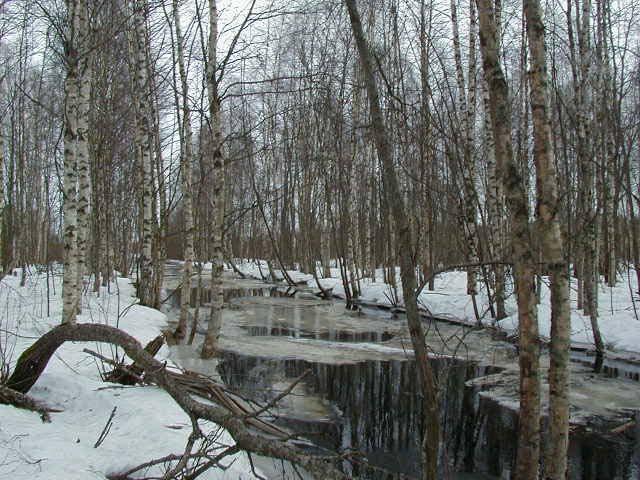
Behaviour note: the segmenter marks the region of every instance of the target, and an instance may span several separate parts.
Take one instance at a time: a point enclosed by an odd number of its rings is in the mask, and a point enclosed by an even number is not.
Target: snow
[[[640,306],[637,297],[633,300],[631,292],[638,292],[637,278],[633,272],[626,272],[619,276],[615,287],[610,288],[601,281],[598,286],[598,321],[603,339],[608,349],[635,352],[640,352]],[[441,274],[436,277],[434,291],[423,289],[418,300],[421,307],[436,317],[454,319],[466,322],[475,322],[475,318],[472,300],[466,292],[466,272],[452,271]],[[376,273],[376,282],[369,278],[360,278],[361,293],[359,300],[366,303],[389,307],[403,304],[399,269],[396,270],[396,290],[390,285],[381,281],[383,274],[380,268]],[[593,345],[593,336],[589,318],[584,316],[577,308],[577,279],[571,278],[571,301],[572,343]],[[547,278],[543,278],[543,284],[538,314],[540,336],[547,340],[550,336],[551,324],[550,295]],[[516,331],[518,322],[515,295],[511,294],[507,299],[506,306],[508,317],[499,322],[499,326],[509,332]],[[333,295],[339,298],[346,298],[338,268],[331,268],[331,278],[318,279],[323,289],[332,289]],[[488,298],[484,286],[479,285],[480,290],[477,296],[478,307],[485,323],[491,323],[489,312]],[[260,279],[259,270],[255,262],[243,261],[236,264],[243,273]],[[317,285],[312,276],[295,271],[287,271],[295,282],[306,280],[308,287],[317,289]],[[262,262],[261,267],[264,273],[268,272],[266,262]]]
[[[636,292],[638,288],[635,274],[627,278],[619,277],[615,287],[609,287],[601,282],[598,286],[598,322],[604,342],[609,350],[640,351],[640,320],[635,312],[634,307],[640,309],[636,299],[632,301],[631,291]],[[571,308],[571,338],[573,343],[580,343],[593,344],[593,336],[590,319],[577,309],[577,280],[572,277],[570,290]],[[541,293],[541,301],[538,310],[540,336],[547,339],[551,336],[551,324],[550,293],[547,279],[543,277],[543,287]],[[508,330],[517,330],[517,315],[514,311],[512,315],[500,322],[502,327]]]
[[[103,382],[100,377],[100,367],[94,358],[82,352],[82,348],[90,348],[111,357],[115,353],[110,346],[67,343],[60,348],[30,393],[33,397],[63,412],[52,414],[52,423],[43,423],[37,414],[0,404],[0,478],[25,479],[71,479],[104,478],[105,474],[121,472],[146,461],[173,453],[182,453],[191,429],[188,418],[164,392],[154,387],[124,387]],[[49,297],[45,275],[30,271],[24,288],[19,285],[20,275],[6,277],[0,284],[0,355],[13,364],[24,349],[43,333],[61,322],[61,275],[51,277]],[[159,334],[168,321],[163,313],[138,305],[133,286],[128,278],[117,278],[108,291],[102,289],[99,297],[92,293],[83,296],[83,311],[78,322],[106,323],[120,327],[144,344]],[[638,290],[635,275],[620,276],[617,286],[610,288],[599,284],[599,320],[604,340],[610,348],[640,352],[640,322],[636,316],[631,292]],[[474,322],[472,301],[466,293],[466,272],[448,272],[437,277],[434,291],[422,291],[419,301],[432,315]],[[382,271],[377,271],[376,280],[361,278],[361,301],[385,306],[402,305],[402,291],[382,282]],[[203,479],[238,479],[253,478],[247,456],[240,454],[227,461],[231,466],[225,471],[211,469]],[[592,343],[590,321],[576,307],[576,279],[571,284],[572,318],[572,341]],[[539,309],[540,334],[547,338],[550,332],[549,290],[544,282]],[[319,279],[323,288],[331,288],[334,295],[345,298],[338,268],[332,268],[330,278]],[[349,344],[348,349],[358,349],[363,353],[394,355],[400,351],[394,347]],[[508,318],[499,323],[508,331],[517,328],[515,299],[512,294],[507,301]],[[318,289],[312,276],[292,269],[289,274],[295,282],[307,282],[304,288]],[[101,445],[94,447],[114,407],[116,411],[112,428]],[[243,261],[237,265],[245,274],[261,279],[256,263]],[[486,292],[481,291],[477,299],[480,310],[485,313],[484,322],[489,323]],[[218,441],[225,444],[233,442],[227,432],[221,431]],[[157,357],[171,363],[166,345]],[[201,426],[207,433],[217,431],[217,426],[209,424]],[[309,341],[297,339],[301,348],[309,350]],[[264,275],[269,271],[264,262],[262,268]]]
[[[43,423],[37,414],[0,404],[0,478],[25,479],[104,479],[106,474],[121,472],[147,461],[173,453],[182,453],[191,429],[188,417],[166,393],[156,387],[124,387],[103,382],[99,374],[99,367],[94,358],[82,352],[82,348],[91,348],[111,358],[111,347],[97,344],[66,343],[57,352],[29,394],[50,406],[64,411],[52,414],[52,423]],[[52,288],[49,306],[51,315],[47,317],[46,277],[31,272],[24,287],[19,287],[19,277],[6,277],[0,284],[0,345],[13,362],[40,334],[61,322],[61,276],[55,277],[55,295]],[[107,323],[119,326],[144,344],[159,334],[166,323],[165,315],[155,310],[135,304],[134,288],[128,279],[120,278],[111,287],[111,294],[103,289],[99,298],[90,293],[83,298],[83,312],[77,322]],[[244,479],[253,478],[247,457],[241,454],[224,461],[232,464],[227,471],[211,470],[201,478],[216,479]],[[112,427],[101,446],[93,448],[115,406],[116,409]],[[212,434],[219,429],[214,424],[201,424],[203,431]],[[233,442],[227,432],[222,431],[218,441],[225,444]],[[169,352],[165,345],[157,357],[165,360]],[[8,333],[17,331],[19,337]]]

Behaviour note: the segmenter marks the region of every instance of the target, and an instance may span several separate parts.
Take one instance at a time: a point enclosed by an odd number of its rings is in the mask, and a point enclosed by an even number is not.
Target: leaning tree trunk
[[[191,279],[193,272],[194,250],[194,233],[191,166],[192,160],[192,135],[188,88],[188,82],[184,63],[183,40],[180,23],[178,0],[173,1],[173,10],[176,38],[178,63],[182,97],[182,114],[181,156],[182,193],[184,222],[184,259],[183,276],[181,292],[181,307],[179,321],[175,334],[176,338],[183,339],[186,335],[191,295]]]
[[[224,260],[222,239],[224,214],[224,161],[222,153],[222,144],[220,102],[216,72],[217,59],[218,15],[216,0],[209,0],[209,15],[210,25],[207,70],[207,83],[209,99],[209,110],[210,118],[212,163],[212,189],[210,202],[212,206],[211,225],[211,236],[210,240],[212,256],[211,297],[210,315],[205,338],[201,354],[203,358],[211,358],[216,352],[218,348],[218,340],[222,326],[222,310],[223,304],[222,281],[223,264]]]
[[[570,335],[569,280],[568,266],[563,253],[563,241],[560,229],[559,206],[557,187],[557,179],[553,156],[551,123],[549,109],[549,95],[544,28],[539,0],[525,0],[524,5],[531,66],[530,80],[531,86],[531,107],[534,137],[534,156],[537,178],[537,210],[544,263],[550,275],[551,307],[551,335],[549,381],[549,427],[550,435],[545,464],[545,478],[552,480],[565,480],[567,471],[567,455],[569,432],[569,357]]]
[[[206,387],[208,393],[203,394],[202,389],[196,389],[193,396],[186,385],[193,385],[193,378],[185,378],[185,374],[168,372],[165,364],[156,359],[133,337],[123,331],[108,325],[96,324],[65,324],[58,326],[46,333],[32,345],[18,358],[15,369],[4,388],[3,395],[10,389],[13,397],[23,399],[22,393],[26,393],[35,383],[44,370],[49,360],[59,347],[66,342],[102,342],[120,347],[145,374],[145,379],[166,391],[184,412],[196,421],[200,419],[209,421],[219,425],[229,432],[237,447],[237,451],[253,452],[264,456],[278,458],[301,466],[316,478],[345,480],[349,478],[337,468],[335,457],[321,456],[309,454],[288,442],[284,431],[257,417],[254,412],[244,409],[238,410],[237,403],[230,402],[229,397],[214,384],[207,382]],[[256,429],[270,434],[269,438],[256,433]],[[29,402],[28,408],[39,407],[34,402]],[[206,403],[197,398],[196,394],[205,399]]]
[[[395,217],[395,228],[400,261],[400,269],[406,313],[423,394],[423,409],[425,424],[423,443],[423,480],[436,480],[437,476],[438,456],[440,436],[438,403],[435,378],[428,356],[423,329],[417,307],[415,269],[411,246],[411,234],[404,202],[395,170],[388,135],[383,120],[378,91],[374,76],[372,55],[366,41],[355,0],[345,0],[363,71],[363,77],[368,95],[371,120],[377,152],[383,168],[383,187],[390,207]]]
[[[508,86],[500,64],[498,44],[498,34],[491,0],[477,0],[480,23],[480,40],[484,71],[489,90],[497,167],[503,183],[507,202],[510,208],[511,235],[514,261],[519,324],[520,405],[518,447],[515,477],[521,480],[537,480],[538,475],[540,447],[540,393],[538,328],[534,289],[534,276],[535,272],[529,217],[528,199],[520,171],[513,158],[513,150],[511,134],[511,111]]]

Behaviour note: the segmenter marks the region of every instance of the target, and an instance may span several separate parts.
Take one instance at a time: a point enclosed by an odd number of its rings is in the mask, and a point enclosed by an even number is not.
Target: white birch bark
[[[152,120],[150,116],[150,94],[147,59],[145,52],[146,38],[146,20],[147,4],[146,0],[133,0],[133,7],[135,70],[135,100],[137,104],[138,118],[136,133],[136,143],[139,149],[140,155],[142,183],[142,230],[141,234],[142,246],[140,256],[140,276],[138,280],[140,301],[144,305],[150,305],[152,301],[152,258],[153,224],[152,210],[153,194],[153,183],[151,155],[151,146],[152,142],[151,129]]]
[[[475,241],[476,231],[476,214],[477,196],[474,183],[475,175],[475,167],[472,150],[473,132],[473,127],[475,115],[475,93],[476,89],[475,60],[476,55],[475,44],[475,30],[476,24],[474,7],[471,1],[470,5],[471,23],[470,22],[468,97],[466,89],[462,63],[456,0],[451,0],[451,15],[455,66],[456,72],[458,112],[461,119],[461,126],[463,138],[463,166],[462,170],[463,182],[463,209],[465,241],[469,263],[478,263],[477,245]],[[475,267],[467,270],[467,293],[473,296],[477,295],[477,273]],[[476,319],[478,317],[476,308]]]
[[[491,241],[489,247],[490,259],[501,259],[504,255],[504,234],[503,215],[504,207],[502,187],[498,175],[495,153],[495,143],[491,126],[489,93],[486,81],[483,77],[482,85],[484,112],[484,127],[488,177],[486,197]],[[493,268],[494,278],[494,291],[493,300],[496,306],[496,320],[506,318],[505,301],[505,270],[503,265],[499,264]]]
[[[72,324],[76,323],[77,308],[79,296],[78,287],[77,213],[77,142],[79,90],[78,81],[78,61],[79,57],[78,40],[80,26],[79,17],[79,0],[67,0],[67,7],[69,26],[65,45],[67,73],[64,86],[65,94],[64,127],[64,172],[63,189],[64,245],[63,300],[63,311],[62,322]]]
[[[183,276],[181,292],[181,307],[179,321],[175,334],[176,338],[181,339],[186,336],[187,325],[190,308],[191,290],[191,279],[193,272],[194,250],[194,233],[192,187],[192,133],[188,89],[188,81],[184,61],[184,53],[178,1],[173,0],[173,15],[175,27],[177,56],[182,99],[182,122],[180,139],[181,144],[182,201],[184,220],[184,257]]]
[[[519,337],[520,403],[518,445],[515,478],[522,480],[537,480],[540,454],[540,392],[538,326],[534,290],[534,261],[532,253],[532,240],[529,218],[528,199],[522,176],[513,155],[511,108],[508,86],[500,63],[498,33],[492,0],[477,0],[480,25],[480,43],[483,61],[483,68],[489,91],[497,168],[504,187],[506,202],[510,209],[511,239],[513,251],[518,311]]]
[[[589,129],[592,124],[592,116],[593,58],[590,38],[591,0],[583,0],[581,11],[578,39],[580,55],[580,81],[578,91],[578,110],[577,114],[579,147],[578,148],[578,160],[581,178],[581,191],[583,195],[582,208],[583,221],[582,258],[582,266],[583,308],[584,314],[589,316],[593,334],[596,351],[600,360],[604,351],[604,344],[599,330],[597,305],[598,269],[598,232],[595,187],[595,175],[592,156],[593,150]]]
[[[209,109],[211,132],[211,154],[212,186],[210,202],[212,208],[211,235],[210,241],[212,258],[211,297],[211,306],[206,335],[201,354],[202,358],[210,358],[215,355],[218,348],[218,341],[222,325],[222,309],[223,305],[222,278],[223,265],[222,234],[224,214],[224,161],[222,153],[222,143],[220,101],[216,76],[218,28],[218,13],[216,0],[209,0],[209,16],[210,26],[208,48],[207,75],[207,83],[209,99]]]
[[[597,31],[599,56],[599,71],[601,99],[600,113],[600,125],[602,125],[602,163],[604,167],[604,183],[602,188],[604,207],[604,231],[606,240],[604,252],[605,258],[605,270],[608,286],[614,287],[616,283],[617,268],[615,232],[616,210],[616,171],[617,171],[614,133],[611,127],[616,122],[611,113],[614,108],[614,93],[615,86],[612,81],[607,34],[607,21],[609,4],[608,0],[597,2],[597,20],[598,26]]]
[[[568,266],[563,254],[563,241],[560,228],[559,205],[552,140],[551,119],[549,109],[549,94],[544,27],[541,8],[539,0],[524,0],[524,7],[530,56],[531,107],[534,138],[534,160],[536,168],[537,216],[541,241],[541,249],[546,270],[550,277],[551,305],[551,335],[549,381],[549,443],[546,450],[545,478],[551,480],[565,480],[567,471],[567,452],[569,440],[569,359],[570,337],[569,275]]]
[[[78,74],[77,141],[77,173],[78,177],[77,222],[77,281],[79,292],[83,290],[83,279],[88,270],[86,261],[89,230],[89,201],[91,193],[89,149],[89,120],[91,85],[90,34],[89,12],[86,0],[77,0],[79,32],[77,36],[79,43]],[[78,311],[81,309],[81,298],[78,297]]]

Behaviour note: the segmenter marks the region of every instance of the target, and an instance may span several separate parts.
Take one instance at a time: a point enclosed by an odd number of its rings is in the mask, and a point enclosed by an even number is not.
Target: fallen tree
[[[211,421],[227,430],[236,442],[237,449],[288,461],[303,468],[316,477],[321,478],[344,479],[349,478],[338,469],[337,464],[345,458],[339,455],[323,456],[309,454],[290,442],[288,438],[277,427],[269,428],[267,422],[263,422],[254,414],[240,414],[243,408],[233,401],[226,407],[204,403],[195,399],[187,385],[195,383],[192,375],[168,371],[165,364],[157,360],[133,337],[121,330],[110,326],[98,324],[62,324],[49,331],[23,352],[5,386],[5,390],[11,390],[25,396],[43,372],[50,359],[58,348],[67,341],[108,343],[122,348],[128,357],[133,360],[135,365],[144,372],[144,380],[165,390],[180,407],[191,419]],[[229,401],[228,395],[221,399],[217,397],[221,392],[212,387],[213,381],[203,393],[201,382],[195,392],[209,400]],[[255,428],[265,431],[267,435],[256,433]]]
[[[0,385],[0,404],[7,404],[19,408],[32,411],[39,413],[44,423],[51,421],[49,413],[54,412],[59,412],[60,410],[51,408],[32,398],[27,395],[6,387],[7,386]]]

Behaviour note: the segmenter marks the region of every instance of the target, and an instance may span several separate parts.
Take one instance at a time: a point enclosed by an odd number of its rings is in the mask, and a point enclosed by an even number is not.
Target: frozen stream
[[[291,297],[286,289],[251,280],[239,280],[225,274],[225,294],[224,325],[221,338],[222,357],[211,361],[202,361],[197,356],[197,348],[181,345],[172,347],[172,357],[183,367],[216,376],[240,393],[257,401],[268,402],[305,371],[311,371],[281,403],[273,413],[279,423],[313,440],[316,445],[333,451],[351,449],[362,452],[369,464],[414,477],[419,475],[419,445],[422,422],[419,406],[421,401],[406,323],[402,317],[391,318],[391,313],[369,309],[362,313],[346,311],[342,303],[323,301],[303,292]],[[433,365],[440,379],[444,451],[450,471],[479,473],[458,473],[453,479],[490,479],[509,473],[514,459],[517,419],[513,401],[517,399],[517,353],[512,345],[492,338],[490,333],[444,322],[429,322],[427,342],[434,352]],[[640,385],[636,382],[590,375],[586,367],[574,365],[572,413],[580,426],[572,435],[571,478],[590,480],[599,478],[626,479],[638,478],[638,444],[634,429],[621,435],[600,435],[598,431],[626,423],[640,405]],[[357,466],[345,465],[346,472],[374,479],[391,478],[386,474]],[[178,286],[177,270],[168,268],[167,291]],[[176,294],[168,317],[177,318],[178,301]],[[269,478],[280,478],[278,465],[274,465]],[[207,308],[201,312],[201,318],[207,319]]]

